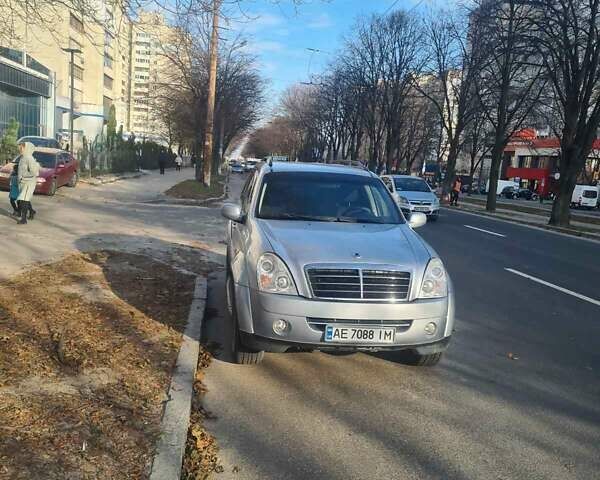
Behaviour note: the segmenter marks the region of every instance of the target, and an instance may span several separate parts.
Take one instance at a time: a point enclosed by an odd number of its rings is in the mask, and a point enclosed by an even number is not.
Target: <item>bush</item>
[[[6,164],[18,155],[18,147],[17,143],[18,137],[19,123],[13,118],[11,118],[0,139],[0,165]]]

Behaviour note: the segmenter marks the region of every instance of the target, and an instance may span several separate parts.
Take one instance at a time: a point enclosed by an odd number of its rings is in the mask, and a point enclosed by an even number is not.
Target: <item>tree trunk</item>
[[[457,158],[459,154],[459,150],[458,141],[453,141],[450,146],[447,163],[446,171],[446,175],[443,182],[442,187],[442,198],[445,198],[450,192],[451,188],[456,172],[456,166]]]
[[[489,179],[489,187],[487,195],[487,199],[486,210],[490,212],[495,212],[497,203],[497,186],[499,178],[500,170],[504,148],[504,143],[497,139],[491,153],[492,158],[491,163]]]
[[[586,163],[578,156],[588,157],[585,152],[575,146],[570,147],[565,147],[562,152],[560,161],[561,177],[559,183],[559,189],[558,196],[554,201],[549,222],[550,225],[565,227],[570,227],[570,207],[572,196],[577,180],[578,175],[582,168],[580,167]]]

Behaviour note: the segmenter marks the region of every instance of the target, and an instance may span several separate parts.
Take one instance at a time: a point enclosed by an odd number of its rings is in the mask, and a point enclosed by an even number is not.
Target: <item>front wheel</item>
[[[428,367],[437,365],[442,358],[443,352],[437,352],[437,353],[421,355],[416,351],[410,351],[406,362],[410,365],[422,367]]]
[[[227,299],[227,306],[230,316],[232,324],[231,337],[231,349],[234,359],[237,364],[251,365],[261,363],[264,357],[264,351],[256,351],[245,348],[241,343],[235,303],[235,293],[233,281],[231,274],[228,274],[226,279]]]

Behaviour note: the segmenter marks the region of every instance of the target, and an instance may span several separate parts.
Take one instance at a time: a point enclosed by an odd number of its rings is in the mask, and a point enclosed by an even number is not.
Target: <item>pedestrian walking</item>
[[[19,144],[20,158],[17,171],[19,193],[17,199],[17,203],[21,218],[18,223],[21,224],[27,224],[27,220],[33,220],[35,216],[36,212],[33,208],[31,202],[37,183],[37,178],[40,171],[40,166],[33,156],[33,152],[35,148],[33,144],[29,142]]]
[[[451,195],[451,200],[450,205],[458,206],[458,203],[459,195],[461,191],[462,183],[459,177],[457,176],[454,181],[452,186]]]
[[[9,181],[9,200],[14,212],[11,214],[15,217],[19,217],[20,215],[18,206],[17,199],[19,195],[18,172],[18,160],[14,166]]]
[[[182,158],[178,153],[175,159],[176,171],[181,171],[183,160]]]
[[[160,174],[163,175],[165,174],[165,170],[167,161],[167,155],[165,151],[161,150],[159,153],[159,159],[158,159]]]

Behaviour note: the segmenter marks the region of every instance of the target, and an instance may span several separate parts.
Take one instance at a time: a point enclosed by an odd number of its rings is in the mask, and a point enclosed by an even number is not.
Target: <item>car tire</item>
[[[51,182],[47,195],[49,196],[53,196],[56,194],[57,188],[57,184],[56,179],[53,179]]]
[[[232,330],[231,349],[234,359],[237,364],[248,365],[253,365],[261,363],[264,357],[264,351],[256,351],[245,348],[240,341],[240,336],[237,318],[237,313],[235,305],[235,295],[232,275],[228,272],[226,280],[227,308],[229,312],[232,323]]]
[[[66,185],[71,188],[77,187],[76,186],[78,182],[78,173],[76,172],[74,172],[68,184]]]
[[[413,366],[424,367],[429,367],[437,365],[442,358],[443,352],[439,352],[431,354],[422,355],[415,351],[410,351],[407,359],[406,363]]]

